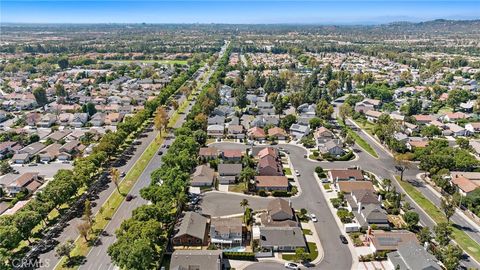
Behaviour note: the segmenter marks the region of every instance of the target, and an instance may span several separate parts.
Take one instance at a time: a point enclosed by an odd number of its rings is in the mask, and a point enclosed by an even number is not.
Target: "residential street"
[[[351,161],[333,162],[319,162],[305,159],[306,150],[302,147],[290,144],[281,144],[272,147],[282,147],[290,152],[290,159],[294,168],[300,171],[301,175],[298,179],[302,192],[299,196],[292,198],[293,207],[296,209],[305,208],[311,213],[316,214],[318,221],[315,225],[325,253],[325,257],[317,267],[320,269],[350,269],[352,264],[352,260],[338,260],[338,258],[350,258],[352,257],[348,248],[340,242],[338,237],[341,233],[339,229],[316,180],[313,175],[316,166],[320,166],[325,169],[342,169],[354,166],[359,166],[363,169],[371,172],[382,178],[391,178],[397,173],[392,170],[395,165],[394,159],[380,147],[372,141],[364,133],[358,132],[362,137],[369,142],[378,154],[380,158],[376,159],[357,146],[354,149],[359,158]],[[215,215],[226,215],[241,212],[241,208],[234,205],[227,208],[221,202],[230,200],[232,194],[215,195],[207,194],[204,198],[202,204],[202,211]],[[404,199],[409,202],[415,212],[419,212],[421,223],[429,227],[433,228],[434,222],[407,197]],[[464,230],[477,240],[480,235],[474,228],[468,229],[471,225],[467,222],[461,219],[457,220],[457,213],[452,221],[463,226]],[[244,149],[249,147],[243,144],[223,142],[211,144],[217,148],[232,149]],[[415,179],[416,174],[420,172],[418,169],[411,169],[405,172],[405,179]],[[467,267],[477,268],[480,266],[466,258],[461,263]],[[251,207],[260,206],[257,202],[256,197],[248,196],[249,203],[252,199]],[[397,190],[401,190],[399,184],[395,181],[391,181]],[[426,193],[430,190],[424,188]],[[217,204],[223,206],[218,208]]]
[[[140,197],[140,190],[150,184],[150,176],[153,171],[161,166],[161,155],[154,155],[154,156],[141,175],[133,187],[130,193],[134,198],[132,201],[128,202],[124,200],[106,227],[105,230],[108,236],[100,236],[101,241],[99,245],[93,247],[87,255],[85,264],[81,265],[79,269],[112,269],[115,267],[112,263],[108,254],[107,255],[108,247],[114,243],[116,239],[114,234],[116,229],[120,227],[121,223],[132,215],[132,211],[142,205],[148,202]],[[180,114],[180,117],[173,128],[181,127],[185,121],[188,114],[193,106],[194,102],[190,102],[184,113]],[[198,87],[200,88],[209,81],[210,77],[215,70],[216,66],[214,65],[210,70],[202,84]],[[173,140],[165,140],[161,148],[165,145],[173,143]],[[227,42],[223,48],[227,48],[228,44]],[[221,56],[225,50],[223,49],[220,55]],[[162,149],[165,153],[166,148]]]

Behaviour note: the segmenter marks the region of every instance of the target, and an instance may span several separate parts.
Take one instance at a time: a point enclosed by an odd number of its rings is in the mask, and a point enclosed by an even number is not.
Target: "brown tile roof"
[[[372,182],[368,181],[339,181],[338,184],[339,190],[345,193],[350,193],[354,190],[361,190],[359,189],[375,191]]]
[[[254,127],[250,129],[249,128],[248,132],[247,132],[249,136],[256,138],[262,138],[266,137],[266,135],[263,129],[258,127]]]
[[[410,141],[409,144],[414,147],[419,148],[426,148],[424,147],[428,146],[429,141],[418,140],[416,141]]]
[[[352,178],[353,178],[358,181],[359,180],[364,180],[364,177],[361,171],[362,170],[352,169],[342,169],[338,170],[330,170],[329,173],[332,177],[333,180],[336,180],[338,178],[340,180],[349,180]]]
[[[285,130],[281,128],[277,127],[273,127],[268,130],[268,135],[271,136],[287,136],[287,134]]]
[[[272,156],[273,158],[277,158],[278,156],[277,150],[275,148],[271,147],[266,147],[264,148],[258,152],[257,157],[261,159],[267,156]]]
[[[223,151],[223,156],[227,158],[235,158],[242,157],[243,155],[241,150],[235,149],[227,149]]]
[[[471,192],[480,187],[476,184],[476,183],[466,177],[462,175],[453,175],[452,178],[451,182],[460,188],[460,189],[466,193],[467,193]]]
[[[218,149],[214,147],[203,147],[199,149],[199,156],[218,156]]]
[[[288,182],[288,178],[284,176],[256,176],[255,179],[256,186],[259,188],[263,188],[268,187],[268,188],[277,187],[285,188],[288,187],[289,183]]]

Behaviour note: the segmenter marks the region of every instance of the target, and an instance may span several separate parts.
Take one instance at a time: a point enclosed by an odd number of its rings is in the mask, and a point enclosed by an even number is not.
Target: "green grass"
[[[448,222],[442,211],[434,204],[429,200],[423,196],[423,194],[412,185],[408,182],[404,181],[400,181],[398,176],[396,176],[397,180],[402,187],[405,191],[436,223]],[[480,261],[480,244],[471,239],[466,233],[455,227],[451,227],[453,228],[453,238],[462,249],[471,256],[477,261]]]
[[[292,175],[292,173],[290,168],[284,168],[283,170],[285,175]]]
[[[307,229],[302,229],[302,230],[305,236],[306,235],[312,235],[313,234],[311,230]]]
[[[330,184],[328,183],[324,184],[323,185],[324,189],[326,190],[330,190],[331,188]]]
[[[187,60],[100,60],[105,63],[116,64],[121,64],[140,63],[149,63],[154,64],[152,63],[167,64],[176,64],[185,65],[187,64]]]
[[[362,138],[354,131],[350,128],[345,125],[341,119],[337,119],[337,122],[342,126],[346,128],[349,135],[354,139],[355,143],[365,150],[366,151],[371,155],[376,158],[378,158],[378,155],[374,149]]]
[[[318,250],[316,244],[313,242],[309,242],[307,243],[309,252],[308,255],[308,260],[311,261],[315,260],[318,256]],[[282,254],[282,259],[289,261],[294,261],[295,259],[295,254]]]
[[[240,182],[238,183],[229,185],[228,190],[230,192],[242,193],[243,195],[245,188],[245,184],[244,182]]]

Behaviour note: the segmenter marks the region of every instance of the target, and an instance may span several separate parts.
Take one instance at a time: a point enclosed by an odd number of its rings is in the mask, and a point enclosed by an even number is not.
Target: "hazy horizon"
[[[480,1],[398,1],[394,0],[384,1],[289,1],[251,1],[247,0],[217,1],[200,0],[196,1],[96,1],[71,1],[67,0],[59,1],[39,1],[17,0],[15,1],[1,1],[1,23],[50,24],[87,24],[91,23],[100,24],[116,23],[121,24],[143,23],[156,24],[257,24],[289,24],[362,25],[381,24],[402,21],[415,22],[428,21],[437,19],[458,20],[469,20],[480,19]]]

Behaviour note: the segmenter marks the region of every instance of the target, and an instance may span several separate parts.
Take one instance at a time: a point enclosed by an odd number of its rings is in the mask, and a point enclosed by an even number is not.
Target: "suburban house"
[[[446,114],[442,117],[444,122],[454,122],[458,121],[462,119],[467,119],[468,117],[469,116],[462,112],[451,112]]]
[[[219,157],[219,153],[220,153],[218,149],[214,147],[203,147],[199,149],[199,153],[198,155],[199,157],[204,159],[205,160],[209,160],[214,159]]]
[[[368,190],[372,192],[376,192],[375,191],[374,187],[371,181],[338,181],[335,185],[337,189],[345,194],[350,194],[354,190]]]
[[[335,136],[333,132],[326,128],[322,126],[322,127],[317,128],[314,133],[314,138],[317,144],[317,146],[333,139],[335,139]]]
[[[381,104],[381,101],[379,100],[366,98],[361,101],[356,103],[354,108],[356,112],[363,113],[368,112],[366,111],[378,109]]]
[[[209,187],[213,185],[214,183],[215,177],[215,173],[214,169],[211,168],[206,165],[200,165],[196,167],[191,179],[191,186],[194,187]]]
[[[19,154],[14,154],[11,160],[12,160],[12,163],[17,164],[26,164],[30,161],[31,157],[32,156],[28,153],[17,153]]]
[[[18,151],[18,154],[29,154],[31,158],[32,157],[45,148],[45,145],[39,142],[35,142],[26,146]]]
[[[276,158],[270,155],[267,155],[260,159],[257,166],[257,171],[259,176],[281,176],[283,175],[283,171],[281,162]]]
[[[242,164],[220,164],[218,165],[219,183],[222,184],[232,184],[236,182],[242,170]]]
[[[247,132],[247,136],[252,140],[264,140],[266,137],[265,131],[262,128],[258,127],[251,127]]]
[[[356,219],[362,228],[366,229],[370,226],[374,225],[379,228],[390,228],[388,218],[384,210],[381,206],[380,196],[375,195],[370,189],[365,189],[363,190],[352,190],[351,193],[345,196],[348,206],[349,210],[352,211]]]
[[[304,237],[302,230],[298,227],[260,227],[260,246],[265,249],[275,252],[294,252],[298,248],[306,249],[307,246]]]
[[[365,115],[368,121],[374,123],[378,120],[383,113],[378,111],[373,110],[369,110],[365,112]]]
[[[241,162],[243,155],[242,151],[238,149],[226,149],[221,152],[221,157],[224,161],[229,162],[233,162],[238,163],[236,162]]]
[[[480,122],[475,122],[471,123],[467,123],[465,126],[465,129],[469,132],[473,134],[474,133],[479,133],[480,131]]]
[[[320,153],[323,154],[330,154],[330,155],[335,157],[337,156],[341,156],[345,154],[345,150],[343,149],[343,145],[340,140],[333,139],[324,143],[319,144],[318,147]]]
[[[288,178],[285,176],[276,176],[267,175],[263,176],[255,176],[255,185],[257,190],[274,191],[288,191],[289,185]]]
[[[221,270],[225,269],[223,262],[223,252],[220,250],[175,250],[172,254],[169,269],[174,270],[201,270],[205,269],[212,270]]]
[[[222,125],[214,124],[213,125],[209,125],[207,128],[207,134],[209,137],[222,138],[224,135],[224,127],[222,123]]]
[[[310,130],[309,126],[307,125],[295,123],[290,126],[290,133],[295,139],[299,140],[303,138],[303,136],[305,136],[309,134]]]
[[[19,148],[19,144],[17,142],[11,141],[7,141],[0,143],[0,159],[2,159],[6,156],[12,153]]]
[[[413,241],[414,242],[419,243],[415,234],[409,231],[405,230],[394,230],[390,231],[376,230],[368,230],[366,237],[369,244],[370,249],[374,252],[381,251],[393,251],[397,250],[400,246]]]
[[[195,212],[185,212],[184,216],[179,220],[179,226],[175,229],[174,233],[174,237],[172,239],[172,244],[175,246],[203,246],[207,244],[207,231],[208,219],[205,217]]]
[[[222,125],[222,127],[225,123],[225,117],[223,116],[215,115],[217,116],[210,117],[208,118],[207,123],[209,125]]]
[[[430,115],[413,115],[414,118],[417,123],[422,124],[428,124],[437,119],[435,119]]]
[[[454,186],[458,187],[459,193],[464,196],[466,196],[475,190],[480,187],[480,173],[476,172],[451,172],[450,174],[451,178],[451,182]]]
[[[57,157],[60,153],[60,149],[62,146],[63,145],[56,143],[54,143],[47,146],[47,147],[41,150],[38,154],[41,163],[42,162],[47,163],[52,161],[57,158]]]
[[[448,123],[444,125],[448,128],[442,132],[443,135],[448,136],[467,136],[468,134],[468,130],[454,123]]]
[[[210,242],[215,245],[221,249],[226,248],[230,248],[236,246],[241,246],[243,243],[243,226],[242,219],[238,217],[233,217],[229,218],[212,218],[210,223]]]
[[[70,126],[72,126],[76,128],[79,128],[85,125],[88,121],[88,114],[86,113],[75,113],[72,118],[70,122]]]
[[[227,130],[227,136],[228,138],[243,139],[245,138],[244,128],[243,125],[235,125],[229,124]]]
[[[283,129],[278,127],[274,127],[269,129],[268,130],[268,135],[269,137],[274,138],[280,140],[285,140],[288,136],[287,132]]]
[[[10,196],[14,196],[20,192],[25,191],[23,190],[28,191],[29,195],[30,194],[34,192],[42,185],[42,181],[40,177],[39,178],[39,173],[33,173],[29,172],[31,173],[25,173],[19,176],[17,175],[13,175],[14,178],[12,182],[7,186],[6,187],[6,191]]]
[[[270,227],[298,227],[298,221],[289,201],[280,198],[276,198],[269,202],[267,206],[266,212],[261,215],[261,222],[263,226]]]
[[[439,265],[437,260],[434,255],[431,254],[422,246],[418,243],[413,241],[400,245],[397,250],[398,251],[391,252],[387,254],[387,258],[390,265],[393,269],[408,270],[412,269],[425,270],[442,270],[443,268]]]
[[[331,182],[335,183],[341,181],[363,181],[364,177],[362,171],[357,169],[333,169],[335,170],[331,170],[328,172],[328,176]]]

